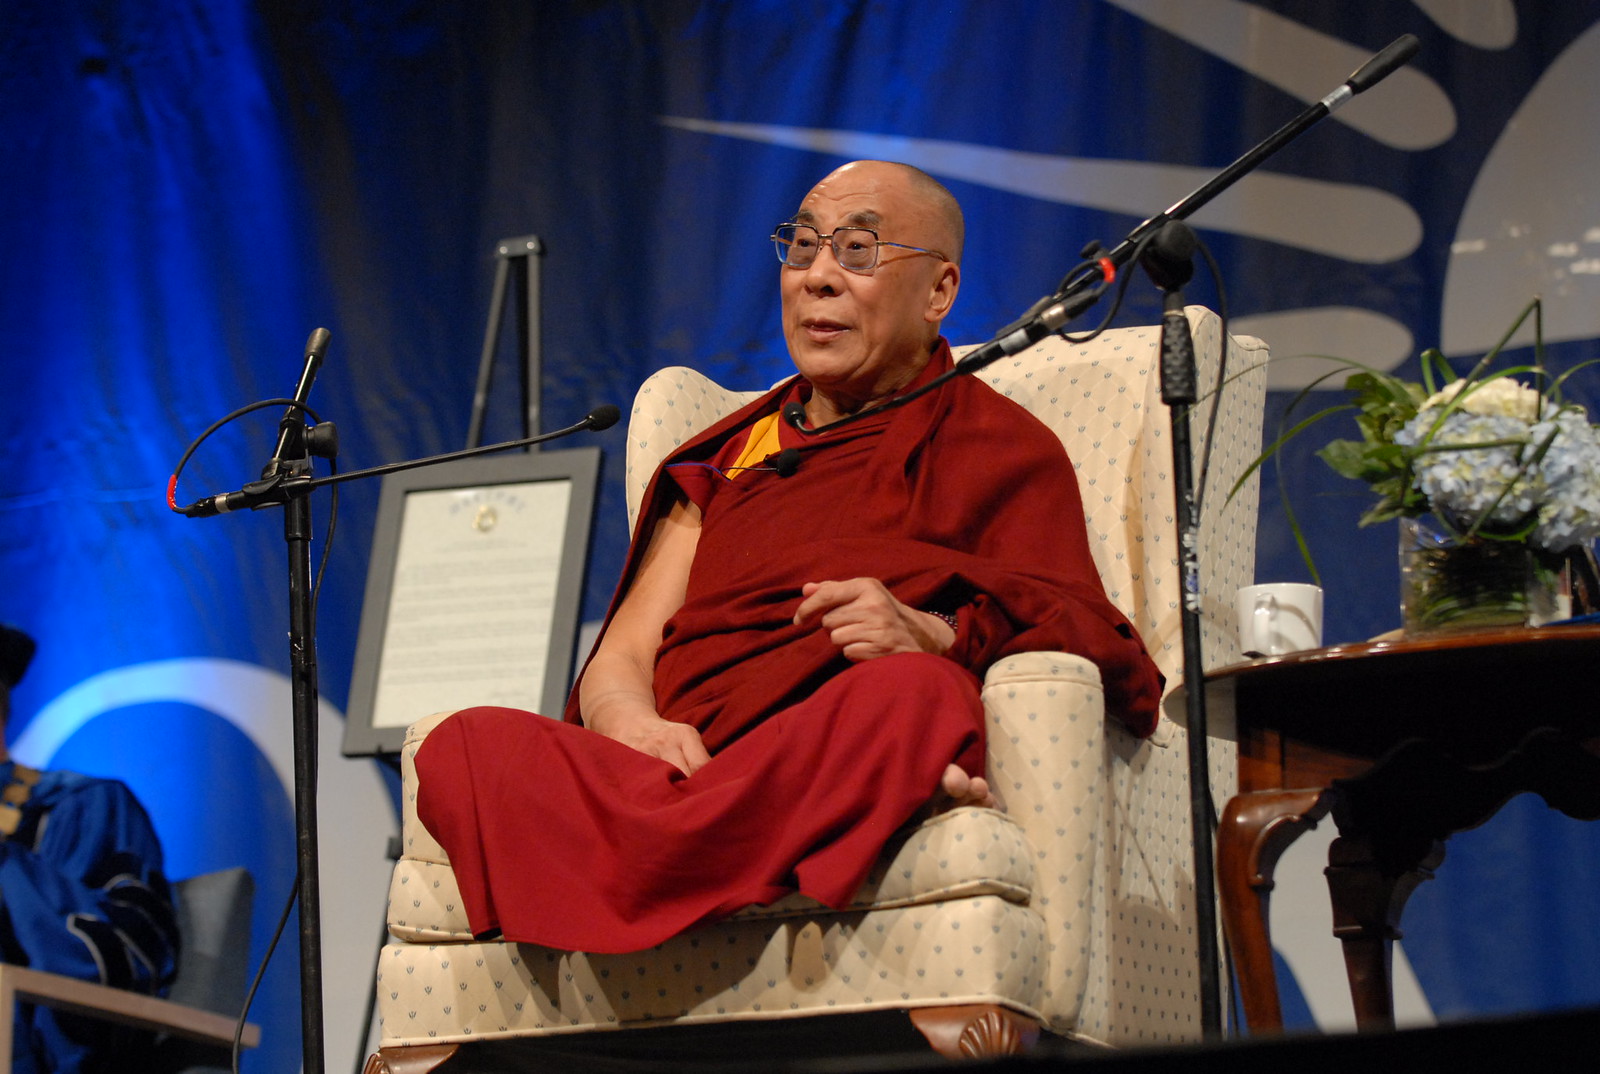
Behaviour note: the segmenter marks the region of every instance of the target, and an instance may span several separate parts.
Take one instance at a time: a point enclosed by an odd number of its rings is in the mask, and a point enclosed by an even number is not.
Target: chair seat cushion
[[[1014,903],[1027,903],[1034,885],[1033,857],[1020,826],[1011,818],[993,809],[961,808],[939,814],[903,831],[892,840],[846,910],[855,911],[935,902],[977,895],[994,895]],[[388,906],[389,931],[399,940],[412,943],[467,942],[472,938],[453,873],[446,863],[407,856],[398,862],[392,878]],[[770,906],[749,908],[738,916],[748,918],[779,918],[818,913],[819,903],[794,894]]]
[[[383,1047],[549,1034],[585,1030],[968,1003],[1002,1003],[1037,1019],[1051,940],[1036,912],[994,895],[859,913],[842,913],[806,919],[732,919],[694,930],[642,953],[594,955],[503,943],[389,944],[380,957],[377,988]]]

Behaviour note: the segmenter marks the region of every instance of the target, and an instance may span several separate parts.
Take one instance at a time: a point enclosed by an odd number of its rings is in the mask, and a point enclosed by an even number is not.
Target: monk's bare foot
[[[999,809],[1000,804],[983,777],[970,775],[955,764],[949,764],[941,777],[940,792],[934,797],[934,813],[965,806]]]

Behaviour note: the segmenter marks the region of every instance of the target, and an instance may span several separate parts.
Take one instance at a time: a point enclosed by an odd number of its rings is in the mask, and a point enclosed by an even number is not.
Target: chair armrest
[[[172,1034],[207,1044],[225,1046],[232,1043],[237,1023],[236,1018],[178,1004],[156,997],[24,967],[0,964],[0,1053],[2,1057],[11,1056],[14,1008],[17,1001],[47,1006],[74,1014]],[[259,1042],[260,1026],[247,1022],[241,1038],[244,1047],[256,1047]]]
[[[1091,897],[1105,783],[1105,716],[1103,690],[1098,668],[1085,658],[1064,653],[1034,652],[1007,657],[990,668],[981,691],[988,720],[988,778],[1009,815],[1020,824],[1037,856],[1033,908],[1044,918],[1050,949],[1042,1013],[1058,1028],[1075,1025],[1087,986],[1091,941]]]
[[[423,718],[408,727],[400,750],[401,770],[401,819],[402,855],[406,857],[429,863],[448,864],[448,856],[444,849],[420,821],[417,811],[418,781],[415,762],[416,756],[428,734],[455,712],[446,710]]]

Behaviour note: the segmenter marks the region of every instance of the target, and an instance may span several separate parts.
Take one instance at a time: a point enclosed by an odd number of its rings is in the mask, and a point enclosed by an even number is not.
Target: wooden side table
[[[1281,1030],[1282,1018],[1269,940],[1267,911],[1276,861],[1300,834],[1331,814],[1340,834],[1330,848],[1328,871],[1334,933],[1342,943],[1359,1029],[1394,1028],[1390,959],[1406,899],[1442,863],[1446,838],[1483,823],[1518,792],[1534,791],[1553,807],[1576,819],[1600,820],[1600,700],[1591,674],[1600,664],[1600,625],[1571,625],[1353,644],[1243,662],[1207,674],[1208,705],[1233,710],[1239,733],[1240,791],[1224,808],[1217,837],[1217,872],[1223,925],[1234,951],[1244,1011],[1252,1032]]]

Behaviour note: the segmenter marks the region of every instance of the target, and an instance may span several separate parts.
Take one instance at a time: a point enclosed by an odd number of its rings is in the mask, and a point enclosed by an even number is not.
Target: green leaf
[[[1341,439],[1331,441],[1315,453],[1337,473],[1348,478],[1370,481],[1386,472],[1386,467],[1373,461],[1371,454],[1371,445],[1365,442]]]
[[[1250,476],[1268,460],[1276,457],[1283,446],[1306,429],[1331,414],[1351,409],[1350,404],[1340,404],[1320,411],[1303,420],[1278,437],[1251,462],[1229,490],[1226,502],[1231,500],[1244,485]]]

